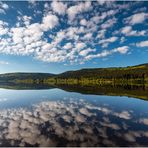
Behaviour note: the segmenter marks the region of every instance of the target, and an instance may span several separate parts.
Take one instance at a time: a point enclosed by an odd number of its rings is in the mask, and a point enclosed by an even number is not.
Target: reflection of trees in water
[[[147,100],[148,98],[148,87],[146,87],[142,85],[143,86],[139,85],[141,86],[133,85],[104,85],[98,86],[100,85],[95,85],[91,86],[91,85],[86,86],[80,85],[58,85],[59,88],[67,91],[77,92],[85,94],[91,94],[102,95],[106,95],[113,96],[111,95],[118,96],[125,96],[138,98]]]
[[[13,109],[1,110],[0,115],[0,129],[1,131],[0,136],[1,146],[130,146],[148,146],[147,137],[148,139],[148,127],[147,129],[148,122],[148,118],[134,118],[134,112],[126,110],[122,110],[117,112],[112,109],[108,106],[96,106],[91,104],[87,102],[82,99],[78,100],[73,98],[64,98],[63,100],[57,101],[50,101],[42,102],[33,106],[31,110],[25,109],[26,108]],[[141,127],[140,129],[137,129],[137,125]]]
[[[41,89],[48,89],[59,88],[67,91],[83,93],[84,94],[88,94],[105,95],[123,96],[133,97],[142,99],[147,100],[148,98],[148,87],[147,87],[144,85],[131,85],[127,84],[123,85],[103,85],[67,85],[63,84],[59,85],[40,84],[24,84],[8,83],[4,83],[0,85],[0,88],[13,89],[27,90],[32,89],[32,90],[36,89],[40,90]]]
[[[1,82],[0,84],[0,88],[10,89],[23,90],[30,90],[31,89],[32,90],[49,89],[55,88],[56,87],[51,85],[45,84],[35,84],[31,83],[33,84],[29,83],[31,84],[24,83],[26,84],[20,83],[14,83],[10,82],[4,83]]]

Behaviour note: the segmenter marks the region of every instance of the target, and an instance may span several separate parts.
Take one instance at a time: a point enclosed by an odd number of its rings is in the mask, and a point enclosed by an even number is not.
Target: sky
[[[85,68],[114,67],[119,67],[136,65],[144,63],[148,63],[148,1],[98,1],[57,1],[6,1],[0,2],[0,73],[17,72],[37,72],[60,73],[69,70],[75,70]]]

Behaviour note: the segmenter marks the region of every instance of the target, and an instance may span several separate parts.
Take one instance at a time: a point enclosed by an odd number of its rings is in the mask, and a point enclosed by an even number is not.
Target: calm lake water
[[[49,89],[25,90],[5,89],[1,88],[0,91],[0,146],[148,146],[148,101],[142,100],[141,99],[124,96],[112,96],[87,94],[83,94],[75,92],[68,92],[57,88]]]

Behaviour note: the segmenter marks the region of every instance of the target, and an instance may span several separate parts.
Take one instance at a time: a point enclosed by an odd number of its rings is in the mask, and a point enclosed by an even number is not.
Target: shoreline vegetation
[[[0,83],[3,82],[25,83],[30,84],[51,84],[55,85],[58,84],[77,85],[124,85],[129,85],[144,86],[148,87],[148,64],[144,64],[140,65],[121,68],[103,68],[85,69],[73,71],[69,71],[59,74],[38,73],[12,73],[0,74]]]
[[[25,88],[29,88],[34,87],[38,89],[47,88],[59,88],[68,91],[74,91],[82,93],[98,94],[115,95],[119,95],[123,96],[123,95],[131,97],[135,97],[143,99],[148,100],[148,64],[144,64],[140,65],[121,68],[105,68],[85,69],[73,71],[70,71],[55,75],[56,74],[40,73],[13,73],[1,74],[0,77],[0,87],[4,86],[10,89],[14,87],[18,89],[23,87]]]
[[[77,85],[123,85],[129,85],[144,86],[148,87],[148,64],[144,64],[142,65],[134,66],[122,68],[103,68],[89,69],[85,69],[74,71],[70,71],[55,75],[53,74],[43,74],[42,72],[42,75],[39,73],[30,74],[30,77],[26,72],[26,77],[28,78],[23,77],[23,74],[19,73],[16,73],[16,77],[16,78],[9,79],[11,80],[9,81],[14,81],[17,83],[26,83],[45,84],[54,84],[54,85],[58,84]],[[11,77],[11,73],[10,76],[8,73],[8,77]],[[12,76],[14,75],[14,77],[15,77],[15,72]],[[17,77],[18,74],[19,77]]]

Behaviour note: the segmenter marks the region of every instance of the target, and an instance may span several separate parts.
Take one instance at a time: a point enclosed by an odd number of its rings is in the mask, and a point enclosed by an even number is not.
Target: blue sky
[[[148,62],[148,2],[132,1],[128,2],[120,1],[78,1],[80,2],[69,1],[14,1],[0,2],[0,73],[15,72],[40,72],[59,73],[65,71],[93,67],[112,67],[136,65]]]

